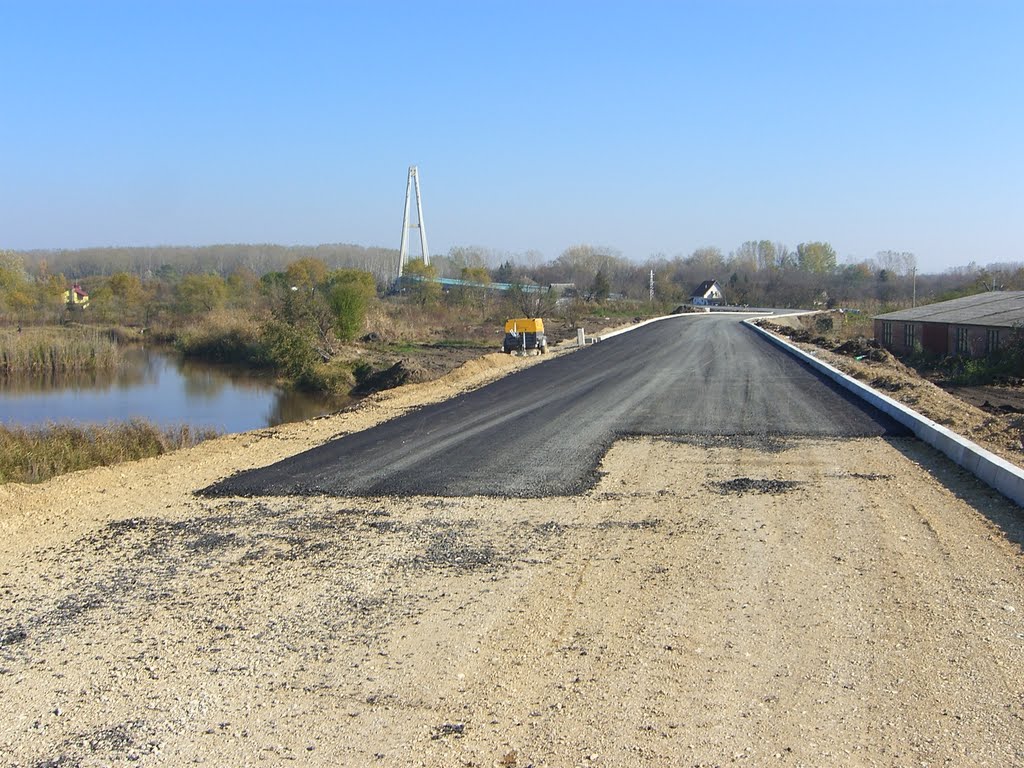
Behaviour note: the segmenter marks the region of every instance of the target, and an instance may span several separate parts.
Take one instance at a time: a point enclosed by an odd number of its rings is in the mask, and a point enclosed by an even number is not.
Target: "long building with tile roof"
[[[995,352],[1016,328],[1024,328],[1024,291],[998,291],[974,295],[879,315],[874,318],[875,337],[887,348],[896,353],[905,353],[917,348],[933,354],[978,357]]]

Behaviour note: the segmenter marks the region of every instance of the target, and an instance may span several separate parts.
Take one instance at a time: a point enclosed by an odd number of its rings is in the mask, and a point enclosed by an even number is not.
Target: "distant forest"
[[[64,250],[36,250],[11,252],[22,258],[29,271],[43,264],[49,274],[63,274],[67,279],[78,281],[91,277],[105,277],[120,273],[132,274],[142,279],[165,279],[191,274],[216,274],[225,278],[240,270],[246,270],[260,276],[270,272],[283,271],[288,264],[304,258],[317,258],[331,268],[355,268],[374,274],[378,282],[384,283],[393,278],[392,272],[397,269],[398,250],[345,244],[326,244],[314,246],[287,246],[268,244],[224,244],[206,246],[107,247]]]
[[[625,258],[614,248],[582,244],[565,249],[557,258],[545,262],[537,252],[515,255],[472,246],[459,246],[432,257],[430,273],[445,277],[468,277],[475,280],[572,287],[581,298],[647,300],[650,295],[652,271],[655,301],[666,303],[685,301],[694,287],[704,280],[718,279],[730,304],[785,307],[850,306],[885,309],[931,302],[987,290],[1024,290],[1024,263],[993,263],[982,267],[975,262],[937,274],[919,273],[913,253],[882,250],[872,258],[853,263],[840,263],[832,246],[826,242],[799,243],[794,250],[779,242],[747,241],[728,253],[716,247],[701,247],[686,255],[656,255],[640,263]],[[342,244],[287,246],[267,244],[230,244],[205,246],[118,247],[0,252],[0,271],[19,271],[27,282],[82,282],[88,291],[118,275],[132,275],[144,284],[178,285],[186,275],[217,275],[225,281],[256,278],[282,270],[302,259],[315,259],[330,270],[354,269],[372,273],[381,294],[387,291],[397,275],[398,249]],[[0,295],[6,283],[0,274]]]

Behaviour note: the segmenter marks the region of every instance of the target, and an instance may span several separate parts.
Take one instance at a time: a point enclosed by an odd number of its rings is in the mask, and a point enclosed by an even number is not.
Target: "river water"
[[[131,347],[123,350],[127,365],[118,372],[60,377],[0,377],[0,423],[9,426],[37,426],[49,423],[105,423],[140,418],[164,426],[188,425],[214,428],[225,433],[235,433],[314,417],[335,411],[344,406],[346,401],[284,390],[269,379],[241,370],[184,360],[170,352]]]

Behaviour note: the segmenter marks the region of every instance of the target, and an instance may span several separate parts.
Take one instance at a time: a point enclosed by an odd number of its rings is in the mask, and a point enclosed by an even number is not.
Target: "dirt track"
[[[553,499],[436,498],[203,500],[190,493],[237,469],[266,464],[526,363],[493,356],[441,383],[406,388],[329,419],[218,440],[190,451],[126,466],[79,473],[36,487],[0,487],[0,763],[7,765],[264,765],[653,765],[1024,765],[1024,588],[1019,511],[916,442],[900,438],[796,438],[751,446],[743,438],[637,439],[618,442],[602,461],[600,484],[582,496]]]

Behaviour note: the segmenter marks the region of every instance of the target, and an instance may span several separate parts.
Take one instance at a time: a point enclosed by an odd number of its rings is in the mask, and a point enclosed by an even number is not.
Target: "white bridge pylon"
[[[423,216],[420,188],[417,165],[409,166],[405,201],[403,223],[398,271],[398,279],[402,277],[404,268],[408,261],[409,230],[416,227],[419,231],[422,258],[425,265],[429,265],[429,254]],[[415,192],[417,215],[416,223],[410,222],[410,196],[413,186],[415,186]]]

